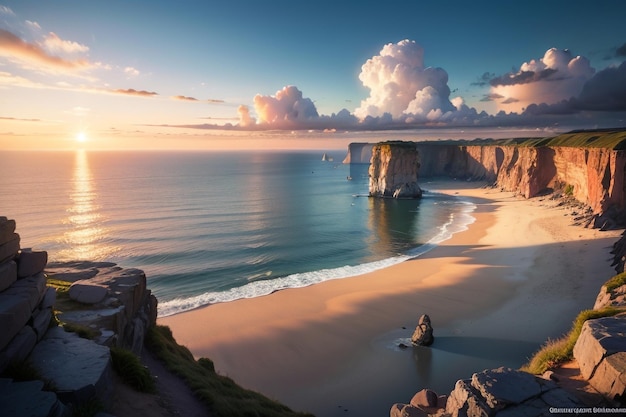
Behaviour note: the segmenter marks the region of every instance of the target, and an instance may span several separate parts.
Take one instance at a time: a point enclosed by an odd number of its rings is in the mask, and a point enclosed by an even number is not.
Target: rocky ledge
[[[142,349],[146,331],[156,323],[157,300],[146,287],[146,277],[142,270],[134,269],[123,269],[112,263],[94,262],[47,263],[47,252],[20,248],[20,237],[15,231],[15,221],[0,216],[0,376],[0,413],[3,417],[28,415],[49,417],[68,416],[74,407],[96,399],[104,404],[108,404],[112,384],[112,376],[110,347],[122,347],[139,354]],[[9,376],[25,372],[28,367],[40,376],[40,381],[16,382]]]

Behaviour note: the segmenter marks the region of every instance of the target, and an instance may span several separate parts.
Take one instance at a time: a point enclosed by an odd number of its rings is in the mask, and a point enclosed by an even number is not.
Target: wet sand
[[[304,288],[279,291],[268,296],[214,305],[158,320],[159,324],[170,326],[178,342],[188,347],[196,357],[210,357],[218,372],[231,377],[241,385],[281,401],[296,410],[309,411],[319,416],[387,416],[393,402],[408,402],[415,392],[427,387],[446,394],[451,391],[456,380],[470,377],[473,372],[500,366],[519,367],[546,339],[558,337],[569,329],[572,320],[580,310],[592,307],[601,284],[613,275],[609,252],[620,231],[603,232],[571,225],[572,217],[552,200],[539,198],[525,200],[508,193],[466,182],[434,182],[422,184],[425,189],[463,196],[476,204],[475,223],[420,257],[385,269],[350,278],[330,281]],[[436,333],[433,347],[400,349],[398,343],[408,343],[420,314],[430,315]]]

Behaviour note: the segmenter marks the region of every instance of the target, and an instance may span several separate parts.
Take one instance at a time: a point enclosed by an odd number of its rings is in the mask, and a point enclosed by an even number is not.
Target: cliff
[[[555,146],[526,147],[515,145],[460,146],[419,144],[418,148],[424,165],[419,176],[449,176],[459,178],[491,181],[502,189],[516,192],[528,198],[547,192],[559,190],[590,208],[593,215],[600,219],[610,217],[622,223],[626,220],[624,213],[626,206],[624,187],[626,163],[626,151],[602,148],[586,148]]]
[[[398,184],[413,181],[413,175],[409,160],[409,147],[415,147],[418,170],[414,180],[418,177],[448,177],[492,182],[503,190],[516,192],[527,198],[555,191],[567,196],[588,207],[594,221],[593,227],[605,226],[608,221],[626,225],[626,129],[611,130],[572,132],[551,138],[530,139],[525,138],[483,141],[479,143],[463,141],[429,142],[405,142],[403,150],[394,154],[390,147],[381,148],[380,144],[373,146],[370,171],[370,195],[392,196]],[[365,150],[361,143],[355,149]],[[392,142],[398,147],[400,142]]]
[[[372,151],[374,144],[370,143],[350,143],[348,147],[348,152],[346,156],[343,161],[344,164],[369,164],[371,159]]]
[[[371,163],[369,171],[369,195],[375,197],[412,198],[421,197],[422,192],[417,183],[418,171],[420,166],[418,150],[413,142],[386,142],[374,145],[372,151]]]

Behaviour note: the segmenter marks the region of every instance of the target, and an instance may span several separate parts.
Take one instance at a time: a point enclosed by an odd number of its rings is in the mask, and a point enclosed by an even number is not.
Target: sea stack
[[[399,198],[420,198],[423,194],[417,182],[420,163],[418,151],[415,142],[405,142],[397,141],[395,142],[386,142],[375,144],[372,150],[371,164],[369,170],[369,195],[373,197]]]

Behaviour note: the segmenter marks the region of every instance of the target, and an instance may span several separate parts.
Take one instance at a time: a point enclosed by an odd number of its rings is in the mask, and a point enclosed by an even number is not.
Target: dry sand
[[[448,394],[457,379],[470,377],[473,372],[503,365],[518,368],[547,338],[555,338],[566,332],[579,310],[592,307],[601,284],[613,275],[609,252],[620,231],[603,232],[571,225],[572,219],[568,210],[558,207],[553,200],[539,198],[525,200],[512,194],[461,182],[434,182],[422,185],[424,189],[463,196],[476,203],[475,222],[434,249],[416,259],[378,271],[351,278],[329,281],[306,288],[285,290],[263,297],[214,305],[158,320],[159,324],[170,326],[178,342],[185,345],[198,357],[210,357],[221,374],[228,375],[244,387],[256,390],[297,410],[310,411],[319,416],[387,416],[393,402],[408,402],[415,392],[426,387]],[[397,345],[410,337],[419,317],[423,312],[430,315],[435,331],[435,342],[432,347],[401,349]]]

